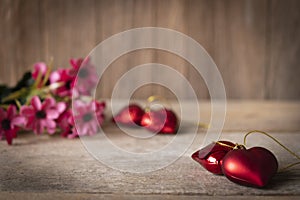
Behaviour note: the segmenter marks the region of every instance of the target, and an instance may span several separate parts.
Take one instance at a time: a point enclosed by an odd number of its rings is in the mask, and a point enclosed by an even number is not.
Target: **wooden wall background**
[[[84,57],[99,43],[113,34],[133,28],[139,27],[154,26],[170,28],[184,33],[195,39],[205,48],[215,61],[223,77],[228,98],[261,99],[300,99],[300,1],[294,0],[135,0],[0,0],[0,83],[14,84],[24,71],[30,70],[33,63],[37,61],[48,61],[53,55],[56,66],[67,67],[69,58],[74,57]],[[110,66],[99,86],[99,94],[103,97],[109,97],[116,80],[131,67],[140,64],[150,62],[157,62],[171,66],[181,72],[190,81],[200,98],[209,98],[204,82],[194,72],[185,61],[170,53],[153,50],[140,50],[121,57]],[[152,93],[156,93],[167,96],[171,95],[167,90],[157,86],[149,85],[137,91],[135,96],[144,98]]]

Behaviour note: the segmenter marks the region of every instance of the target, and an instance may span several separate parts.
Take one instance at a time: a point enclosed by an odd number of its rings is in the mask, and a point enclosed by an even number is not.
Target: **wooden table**
[[[22,134],[14,142],[14,146],[7,146],[3,140],[0,144],[0,199],[92,199],[96,198],[127,199],[151,199],[155,198],[162,199],[208,199],[212,197],[216,199],[261,199],[300,199],[300,167],[298,166],[288,171],[276,175],[265,189],[259,189],[241,186],[231,182],[223,176],[217,176],[208,172],[190,158],[191,154],[199,148],[206,132],[200,129],[193,143],[183,156],[167,167],[150,173],[133,173],[123,172],[109,168],[93,158],[86,150],[79,139],[70,140],[48,135],[36,136],[32,134]],[[300,102],[236,101],[228,102],[226,122],[221,138],[238,142],[242,142],[243,136],[247,130],[258,129],[267,131],[291,149],[300,154],[299,144],[300,140]],[[264,136],[256,134],[249,137],[249,147],[255,145],[262,145],[274,152],[278,159],[281,166],[296,161],[294,157]],[[118,128],[110,124],[106,124],[103,129],[108,131],[112,140],[133,150],[142,148],[138,143],[127,140]],[[163,136],[157,138],[155,143],[147,144],[155,148],[164,142],[167,138]],[[209,115],[208,102],[201,102],[201,106],[208,109],[203,110],[203,121]],[[180,134],[179,137],[186,138],[188,134]],[[143,147],[147,148],[146,142]]]

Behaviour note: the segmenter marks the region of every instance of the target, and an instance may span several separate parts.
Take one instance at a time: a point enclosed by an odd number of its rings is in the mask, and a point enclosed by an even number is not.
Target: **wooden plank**
[[[184,1],[176,0],[168,0],[166,1],[157,1],[156,8],[157,13],[156,22],[156,26],[171,29],[187,34],[188,30],[187,29],[186,21],[187,11],[187,5]],[[163,79],[166,84],[170,86],[175,86],[177,91],[170,91],[170,88],[162,87],[156,87],[157,90],[154,90],[153,92],[166,98],[170,98],[174,99],[176,94],[183,97],[187,96],[186,92],[186,88],[184,88],[184,80],[175,77],[166,72],[160,72],[155,75],[162,79]],[[165,51],[157,50],[155,58],[155,62],[158,63],[169,66],[177,71],[182,75],[187,78],[188,72],[188,63],[178,56]],[[186,49],[186,45],[181,41],[173,41],[173,43],[177,45],[181,48]],[[171,47],[174,44],[170,44]]]
[[[237,101],[232,100],[227,102],[226,109],[226,114],[225,123],[223,129],[224,132],[241,131],[245,133],[252,130],[274,131],[281,132],[295,132],[300,131],[300,105],[298,101],[293,102],[285,101],[287,102],[265,101]],[[180,114],[181,109],[187,109],[183,111],[186,113],[190,112],[191,114],[188,119],[183,119],[184,126],[194,124],[197,122],[191,117],[195,116],[195,110],[194,105],[187,101],[181,102],[182,108],[180,109],[177,102],[169,101],[175,113]],[[199,103],[201,122],[206,123],[210,123],[211,113],[211,103],[208,101],[200,101]],[[146,106],[146,100],[140,101],[133,101],[138,103],[142,106]],[[108,117],[111,109],[108,103],[107,112]],[[201,128],[200,132],[204,132],[205,130]],[[120,109],[122,108],[122,104],[120,104]],[[220,111],[217,111],[217,115]]]
[[[266,0],[242,1],[237,0],[223,1],[216,0],[214,3],[214,53],[213,57],[223,77],[228,98],[251,98],[260,99],[264,98],[264,94],[266,54],[266,27],[267,7],[268,5]]]
[[[296,0],[281,1],[275,0],[271,2],[270,15],[270,39],[269,50],[270,58],[268,71],[266,75],[266,81],[268,89],[266,97],[270,99],[299,99],[300,95],[299,85],[300,67],[299,69],[300,55],[300,41],[299,37],[300,33],[300,25],[299,21],[300,17],[300,2]]]
[[[34,62],[42,60],[47,61],[53,56],[55,60],[55,67],[69,67],[68,61],[70,57],[85,57],[97,43],[116,33],[132,28],[144,26],[158,26],[175,29],[189,35],[203,45],[211,55],[222,73],[229,98],[278,99],[300,99],[299,80],[299,38],[299,1],[295,0],[282,1],[259,0],[247,1],[231,0],[224,2],[219,0],[207,1],[196,1],[192,0],[184,1],[136,1],[132,0],[126,1],[116,0],[107,2],[91,0],[84,1],[74,0],[63,1],[55,0],[42,0],[14,1],[0,0],[1,25],[0,40],[1,45],[0,50],[0,82],[12,85],[17,81],[25,70],[30,69]],[[156,61],[173,66],[188,78],[201,98],[209,98],[205,85],[201,79],[189,66],[185,61],[171,54],[160,52],[155,53],[145,52],[132,57],[125,58],[120,65],[125,67],[117,67],[112,71],[108,71],[108,77],[101,86],[99,93],[105,97],[109,96],[112,90],[111,86],[107,86],[111,79],[114,80],[131,66],[142,61]],[[142,98],[157,90],[156,86],[142,89],[136,93],[135,97]],[[158,93],[171,98],[172,94],[165,89],[159,88]]]
[[[16,75],[15,71],[20,68],[19,63],[17,58],[21,55],[15,55],[18,53],[16,50],[19,44],[18,45],[19,40],[18,39],[20,34],[18,18],[18,13],[20,1],[4,0],[0,2],[0,22],[1,26],[0,37],[0,66],[0,83],[3,84],[14,85],[16,81]]]
[[[144,1],[134,1],[133,22],[133,28],[150,27],[156,27],[156,7],[157,1],[149,0]],[[138,65],[149,63],[155,63],[155,49],[144,49],[133,52],[129,54],[129,68],[127,69],[131,69]],[[139,99],[144,99],[152,95],[155,90],[151,84],[149,84],[141,87],[134,93],[132,97]],[[142,80],[150,79],[155,75],[148,70],[143,70],[145,71],[135,78]],[[144,39],[142,38],[135,38],[138,39]],[[135,80],[132,81],[135,82]]]
[[[291,102],[257,101],[229,101],[227,104],[226,120],[225,121],[224,130],[226,131],[243,130],[244,132],[257,129],[259,130],[272,131],[300,131],[300,113],[299,115],[300,108],[299,103],[295,102]],[[201,108],[201,118],[205,121],[210,118],[210,104],[203,102],[203,104],[200,104]]]
[[[126,30],[132,28],[133,17],[132,13],[133,9],[133,1],[123,1],[115,0],[113,1],[96,1],[96,21],[97,41],[100,42],[115,34]],[[102,97],[110,97],[116,81],[120,78],[123,73],[127,71],[128,65],[128,57],[124,57],[117,61],[110,66],[102,77],[99,86],[97,90],[98,95]]]
[[[0,192],[0,199],[6,200],[13,199],[34,200],[36,199],[41,200],[63,199],[81,200],[90,199],[110,199],[117,200],[122,199],[127,200],[133,200],[146,199],[144,200],[159,199],[167,200],[188,199],[188,200],[193,199],[198,200],[199,198],[205,200],[213,199],[218,200],[236,199],[237,198],[241,200],[245,200],[250,199],[257,200],[261,199],[266,200],[298,200],[300,197],[298,196],[240,196],[205,196],[199,195],[201,196],[189,195],[174,195],[170,194],[164,195],[142,195],[120,194],[101,194],[79,193],[59,193],[45,192],[41,193],[19,192],[10,193],[8,192]]]
[[[214,20],[213,15],[213,1],[197,0],[188,0],[187,3],[187,15],[185,21],[187,25],[188,31],[188,36],[195,40],[212,56],[214,55],[214,51],[213,46],[214,39],[213,30],[214,26],[213,24]],[[202,77],[198,73],[192,66],[188,66],[188,78],[197,95],[201,99],[208,99],[209,97],[208,91],[205,83]],[[189,51],[189,49],[186,50]],[[211,77],[206,77],[209,78]]]
[[[97,20],[98,40],[101,41],[117,33],[133,28],[155,26],[154,1],[114,1],[113,3],[105,1],[97,2],[96,6],[99,11],[97,15]],[[101,79],[97,93],[102,97],[110,97],[111,94],[116,83],[124,73],[136,66],[141,64],[153,62],[154,50],[140,50],[129,53],[118,58],[109,67]],[[151,95],[151,91],[152,87],[148,85],[137,91],[134,95],[135,98],[145,98]],[[128,82],[127,84],[122,85],[123,94],[118,94],[117,97],[123,98],[127,96],[129,87],[132,82]],[[146,72],[142,74],[139,74],[138,78],[143,79],[152,75]],[[132,38],[132,43],[134,43],[137,38]],[[114,21],[110,21],[113,14]]]
[[[16,138],[12,147],[7,146],[5,141],[0,142],[0,199],[18,198],[21,196],[25,199],[47,199],[51,197],[66,198],[122,198],[134,199],[147,198],[168,198],[172,199],[181,198],[208,198],[212,197],[230,199],[234,198],[243,199],[251,198],[258,199],[266,196],[271,199],[275,196],[294,199],[300,197],[300,171],[298,167],[276,175],[266,189],[260,189],[242,186],[232,183],[223,176],[215,176],[205,170],[190,158],[191,154],[201,147],[206,132],[202,130],[194,137],[188,132],[178,134],[180,144],[188,140],[193,142],[183,155],[176,161],[164,168],[150,173],[143,173],[133,174],[112,169],[94,159],[86,150],[79,139],[69,140],[54,136],[43,135],[37,136],[32,133],[22,133]],[[270,127],[269,133],[298,154],[300,153],[298,142],[300,140],[299,115],[300,102],[240,101],[232,101],[228,103],[228,111],[226,121],[230,123],[225,126],[240,129],[235,131],[225,129],[221,135],[221,139],[241,143],[248,128],[266,130]],[[120,130],[110,123],[106,123],[103,128],[110,141],[119,147],[128,151],[140,153],[146,150],[156,151],[164,146],[175,137],[171,135],[157,135],[148,139],[141,139],[123,134]],[[247,147],[262,146],[272,151],[278,159],[280,168],[297,160],[265,135],[253,134],[247,139]],[[161,155],[156,162],[150,163],[154,167],[168,155]],[[210,103],[201,102],[201,108],[206,108],[202,111],[206,113]],[[124,165],[132,164],[133,160],[123,160]],[[100,148],[100,150],[109,155],[110,149]],[[179,108],[174,103],[172,108],[177,112]],[[89,141],[95,141],[94,137],[89,137]],[[142,132],[144,129],[132,130]]]
[[[14,70],[16,74],[16,79],[19,80],[25,71],[31,71],[33,68],[33,64],[37,62],[43,61],[47,62],[44,55],[44,48],[42,38],[42,30],[41,25],[42,13],[40,9],[40,0],[30,0],[28,1],[21,1],[19,6],[20,6],[18,13],[18,20],[19,24],[18,25],[20,37],[18,38],[17,55],[16,54],[18,63]]]
[[[96,161],[85,149],[80,141],[76,139],[72,140],[63,139],[59,137],[52,137],[45,135],[38,137],[33,134],[21,135],[17,140],[16,138],[14,147],[8,147],[4,141],[0,143],[1,166],[0,175],[0,192],[8,192],[13,195],[22,192],[29,195],[35,193],[55,193],[58,195],[62,193],[77,194],[75,193],[102,194],[113,194],[120,195],[124,194],[133,195],[173,195],[206,196],[229,196],[233,197],[246,196],[300,196],[299,185],[300,170],[297,167],[292,170],[282,174],[277,174],[266,189],[260,189],[242,186],[232,183],[223,176],[216,176],[206,171],[190,158],[190,155],[200,147],[204,134],[198,134],[193,144],[182,157],[175,162],[160,170],[148,173],[131,174],[112,169]],[[112,143],[118,141],[117,145],[121,147],[127,145],[131,151],[142,148],[153,147],[159,148],[164,144],[165,140],[173,136],[163,136],[155,137],[155,141],[146,143],[144,140],[142,147],[139,139],[135,138],[135,142],[129,143],[125,136],[119,132],[111,134]],[[251,145],[258,145],[255,141],[273,151],[279,160],[281,166],[295,161],[295,158],[291,156],[277,145],[273,143],[269,143],[268,139],[262,140],[260,136],[253,136]],[[272,135],[281,141],[295,152],[300,153],[298,142],[300,138],[300,133],[279,133],[271,132]],[[223,134],[222,138],[238,142],[242,140],[242,132]],[[180,134],[181,142],[192,136],[189,134]],[[152,165],[154,166],[163,159],[163,155]],[[124,161],[124,164],[131,162],[130,160]],[[110,151],[107,149],[100,149],[103,151]]]
[[[117,58],[107,69],[103,74],[100,80],[97,90],[97,98],[111,98],[112,92],[118,81],[127,72],[131,69],[139,65],[147,63],[153,63],[154,50],[149,49],[145,50],[140,50],[131,52]],[[114,97],[123,99],[129,95],[129,88],[138,81],[134,80],[134,78],[141,80],[144,80],[144,78],[151,79],[151,71],[147,70],[142,72],[144,73],[139,73],[138,76],[134,77],[132,81],[132,79],[121,85],[122,90],[117,90],[120,92]],[[146,85],[137,89],[134,93],[132,97],[136,99],[142,99],[146,100],[146,98],[152,94],[151,92],[154,87],[150,85]]]
[[[94,47],[96,43],[95,18],[95,7],[94,0],[81,1],[79,0],[70,1],[50,0],[45,0],[41,2],[42,28],[45,59],[49,60],[52,56],[55,60],[54,61],[56,67],[69,67],[69,59],[75,57],[73,58],[85,57]]]

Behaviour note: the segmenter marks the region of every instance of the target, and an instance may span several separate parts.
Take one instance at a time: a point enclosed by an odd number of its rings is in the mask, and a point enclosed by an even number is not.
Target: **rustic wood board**
[[[296,25],[299,24],[300,14],[299,10],[300,8],[300,1],[295,0],[289,1],[284,2],[279,0],[272,0],[271,5],[270,12],[272,13],[271,18],[271,22],[269,25],[270,32],[269,45],[266,49],[269,49],[269,63],[266,64],[267,68],[265,69],[270,73],[266,73],[266,77],[267,89],[266,87],[267,95],[266,93],[268,99],[293,99],[300,94],[300,91],[298,85],[300,84],[295,84],[300,74],[300,70],[297,60],[300,54],[300,39],[299,41],[300,27]],[[289,52],[285,51],[286,48],[288,48]],[[293,12],[297,10],[299,12]],[[286,40],[287,37],[290,40]]]
[[[299,99],[300,95],[299,84],[299,53],[300,41],[298,36],[300,28],[299,17],[300,1],[296,0],[229,0],[225,1],[215,0],[163,0],[145,0],[141,1],[131,0],[113,0],[109,1],[101,0],[87,0],[83,1],[73,0],[64,1],[54,0],[0,0],[0,22],[1,26],[0,37],[0,83],[14,85],[24,72],[31,69],[34,63],[40,61],[49,62],[50,58],[54,58],[54,67],[69,67],[69,57],[85,57],[100,42],[117,33],[139,27],[160,27],[173,29],[189,36],[201,44],[208,52],[219,68],[227,90],[227,97],[242,99],[248,98],[263,99]],[[144,51],[121,59],[107,72],[99,91],[102,97],[110,98],[114,82],[131,67],[137,64],[152,62],[160,62],[169,65],[183,74],[190,82],[195,89],[199,97],[208,99],[209,97],[206,86],[202,79],[186,61],[170,54],[152,51]],[[144,98],[152,93],[155,86],[151,85],[136,96]],[[168,91],[159,89],[155,91],[168,97],[172,97]],[[169,82],[174,82],[171,77],[165,76]],[[182,84],[177,84],[178,89],[182,89]],[[142,73],[141,79],[148,74]],[[129,88],[124,86],[124,91]],[[184,90],[178,92],[184,94]]]
[[[176,200],[181,199],[193,199],[197,200],[199,199],[208,200],[213,199],[217,200],[230,199],[236,199],[236,196],[201,196],[179,195],[181,196],[175,195],[131,195],[105,194],[78,193],[26,193],[22,192],[18,193],[8,193],[4,192],[6,193],[1,193],[0,199],[5,199],[10,198],[27,200],[37,199],[41,200],[48,199],[70,199],[74,200],[97,199],[113,199],[117,200],[121,199],[128,200],[132,200],[138,199],[136,200],[145,199],[147,200],[158,199]],[[267,200],[298,200],[300,196],[266,196],[262,197],[256,196],[239,196],[238,199],[243,200],[251,199],[254,200],[262,199]]]
[[[1,159],[1,166],[0,177],[1,183],[0,188],[2,192],[18,192],[32,193],[36,192],[59,193],[85,193],[108,194],[126,194],[169,195],[232,196],[252,196],[300,195],[299,185],[300,171],[296,168],[283,174],[279,174],[275,176],[269,186],[264,189],[257,189],[238,185],[231,182],[222,176],[216,176],[206,171],[190,158],[190,155],[199,148],[204,135],[200,133],[194,143],[182,157],[167,167],[160,170],[149,173],[141,174],[135,174],[117,171],[110,168],[95,160],[85,149],[80,142],[80,140],[68,140],[55,137],[50,138],[47,136],[36,137],[32,136],[24,136],[17,139],[14,147],[8,147],[5,143],[1,143],[0,149]],[[296,134],[292,133],[273,133],[271,134],[281,140],[292,149],[300,154],[300,149],[296,142],[300,140],[300,132]],[[276,145],[272,144],[266,139],[266,143],[260,143],[274,152],[282,165],[295,161],[295,159]],[[242,137],[241,132],[226,134],[223,138],[237,141],[241,141]],[[114,133],[114,137],[119,139],[119,145],[126,144],[127,141],[123,139],[123,135]],[[156,141],[157,147],[164,143],[164,136]],[[131,149],[140,148],[138,145],[130,147]],[[251,141],[249,146],[253,146],[255,142]],[[181,137],[187,137],[187,135],[182,134]]]
[[[267,131],[287,131],[291,132],[296,131],[300,131],[300,105],[298,101],[261,101],[239,100],[232,100],[225,102],[227,111],[226,114],[225,123],[223,129],[225,131],[248,131],[256,129]],[[211,103],[206,100],[199,100],[200,114],[200,121],[206,123],[210,123],[211,113]],[[181,108],[186,110],[191,113],[191,117],[188,119],[182,119],[183,123],[192,124],[196,121],[192,118],[195,113],[195,107],[197,104],[190,101],[185,101],[181,103]],[[165,104],[170,104],[172,109],[177,113],[180,113],[180,107],[178,106],[178,102],[168,101],[160,103],[164,106],[169,106]],[[123,106],[122,100],[114,100],[117,102],[115,110],[120,110]],[[146,106],[146,100],[133,100],[131,102],[139,103],[140,106]],[[107,116],[111,116],[110,109],[110,102],[107,100]],[[221,113],[220,109],[217,113]],[[206,130],[201,129],[202,132]]]
[[[218,199],[231,199],[235,198],[244,199],[260,199],[266,197],[270,199],[297,199],[300,195],[300,171],[298,167],[276,175],[266,189],[259,189],[237,185],[229,181],[224,176],[216,176],[206,171],[189,157],[193,152],[200,148],[205,134],[204,130],[199,132],[191,145],[181,158],[164,168],[153,172],[138,174],[118,171],[106,166],[93,158],[86,150],[79,139],[70,140],[61,138],[57,136],[35,136],[30,133],[21,134],[14,142],[14,147],[7,146],[5,142],[0,142],[0,199],[52,199],[53,197],[69,199],[109,198],[114,199],[122,198],[127,199],[153,198],[164,199],[206,198],[214,197]],[[275,122],[265,124],[264,127],[273,131],[268,132],[298,154],[300,154],[298,142],[300,141],[300,132],[294,124],[299,117],[294,110],[299,109],[300,103],[258,102],[229,102],[227,115],[231,116],[230,120],[236,120],[243,121],[250,109],[258,108],[257,113],[262,110],[270,113],[276,107],[283,117],[279,118],[280,115],[274,112],[268,116],[276,117],[272,119],[282,120],[286,113],[290,113],[289,118],[291,129],[287,126],[277,126],[279,131],[273,130]],[[139,139],[134,138],[128,139],[119,129],[112,125],[106,124],[103,128],[111,140],[115,142],[118,146],[126,148],[131,151],[139,151],[143,149],[158,148],[173,136],[155,137],[155,142],[141,143]],[[280,167],[296,161],[293,157],[265,136],[257,134],[250,136],[247,142],[247,146],[263,146],[271,150],[278,159]],[[241,143],[245,132],[244,129],[239,131],[228,131],[234,128],[230,128],[222,133],[221,138]],[[258,114],[258,126],[266,122],[267,116]],[[187,133],[177,135],[184,141],[190,138],[191,134]],[[239,109],[239,114],[234,112]],[[292,117],[297,118],[293,122]]]
[[[225,123],[224,128],[225,131],[235,130],[246,131],[257,129],[267,131],[300,131],[300,107],[299,102],[293,101],[295,102],[262,101],[229,101],[227,104],[227,111]],[[204,111],[210,107],[206,106],[204,101],[203,107],[201,103],[200,105],[203,110],[203,117],[205,120],[208,112]]]
[[[196,200],[200,199],[207,200],[214,199],[216,200],[237,199],[237,196],[202,196],[180,195],[181,196],[168,194],[169,195],[132,195],[128,194],[124,195],[118,194],[104,194],[82,193],[45,193],[47,192],[39,193],[32,193],[16,192],[12,193],[6,192],[2,192],[0,198],[5,200],[9,198],[27,200],[37,199],[41,200],[48,199],[70,199],[74,200],[97,199],[113,199],[117,200],[121,199],[128,200],[132,200],[138,199],[136,200],[144,199],[148,200],[156,199],[171,200],[186,199],[191,200],[189,199]],[[251,199],[254,200],[262,199],[267,200],[298,200],[300,196],[263,196],[265,197],[257,196],[239,196],[238,199],[243,200]]]

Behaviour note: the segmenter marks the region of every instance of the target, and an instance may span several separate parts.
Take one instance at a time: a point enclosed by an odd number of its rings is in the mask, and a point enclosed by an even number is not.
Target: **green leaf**
[[[53,59],[52,57],[48,66],[48,68],[43,80],[42,85],[43,86],[45,86],[48,80],[52,70],[53,66]]]
[[[2,99],[2,103],[9,102],[7,101],[12,101],[16,99],[18,99],[24,95],[26,95],[28,93],[28,89],[26,88],[21,88],[20,90],[10,93],[9,95],[3,98]]]
[[[15,86],[16,87],[12,88],[13,91],[17,91],[24,87],[30,87],[34,82],[34,78],[33,80],[32,75],[30,71],[26,72],[25,72],[23,76],[18,82]]]
[[[33,85],[32,84],[32,89],[34,89],[38,88],[42,80],[42,76],[43,76],[41,72],[39,73],[38,74],[38,75]]]
[[[8,109],[9,105],[10,104],[0,104],[0,107],[6,109]]]
[[[20,110],[21,106],[21,104],[19,100],[15,99],[15,102],[19,110]]]
[[[2,99],[9,95],[12,91],[12,89],[5,85],[0,85],[0,102],[2,102]]]

